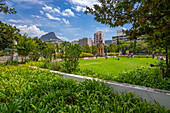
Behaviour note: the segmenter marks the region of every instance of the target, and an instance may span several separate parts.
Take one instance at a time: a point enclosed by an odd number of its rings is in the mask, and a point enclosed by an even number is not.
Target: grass
[[[111,57],[107,59],[103,58],[93,59],[86,59],[80,60],[79,66],[81,70],[90,69],[95,71],[96,72],[109,74],[111,73],[115,75],[118,74],[125,72],[127,72],[134,69],[135,68],[143,66],[145,67],[149,67],[151,63],[153,64],[157,64],[154,62],[158,61],[157,59],[145,58],[132,58],[134,59],[128,58],[120,58],[119,62],[118,60],[113,60],[113,58]],[[117,59],[116,57],[115,59]]]

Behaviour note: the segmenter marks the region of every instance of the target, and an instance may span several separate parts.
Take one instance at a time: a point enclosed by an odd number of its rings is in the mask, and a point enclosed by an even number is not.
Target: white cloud
[[[32,17],[38,18],[42,18],[40,16],[36,15],[32,15]]]
[[[54,20],[60,20],[60,18],[54,17],[48,13],[46,13],[46,15],[49,19]]]
[[[71,9],[67,9],[63,11],[62,14],[64,16],[69,16],[67,17],[71,16],[75,16],[73,12],[72,13]]]
[[[71,9],[66,9],[61,12],[60,9],[60,7],[54,8],[45,4],[44,3],[44,7],[42,7],[43,11],[47,12],[48,13],[55,13],[60,14],[60,15],[69,17],[70,16],[75,16],[73,12],[72,13]]]
[[[107,33],[110,32],[114,32],[114,30],[110,28],[104,27],[103,28],[97,27],[96,30],[98,31],[102,31]]]
[[[10,19],[8,20],[6,20],[6,21],[14,23],[26,23],[22,20],[18,20]]]
[[[68,0],[69,2],[75,4],[76,5],[87,6],[92,8],[94,4],[99,4],[98,0]]]
[[[40,10],[39,12],[40,12],[42,16],[44,14],[44,12]]]
[[[69,24],[70,24],[69,21],[63,18],[64,23]]]
[[[76,6],[71,8],[75,10],[78,12],[83,11],[83,12],[87,9],[85,7],[81,6]]]
[[[46,7],[42,7],[43,10],[49,13],[56,13],[60,14],[61,12],[60,13],[60,8],[59,7],[55,8],[52,8],[52,7],[45,4],[43,5]]]
[[[46,7],[42,7],[43,10],[47,12],[51,12],[49,13],[54,12],[53,8],[49,6],[48,7],[45,3],[44,6]]]
[[[15,2],[29,2],[33,4],[44,4],[44,1],[40,0],[12,0]]]
[[[85,7],[87,6],[91,8],[93,8],[93,5],[96,4],[101,5],[100,1],[99,3],[98,0],[66,0],[75,5],[73,8],[77,11],[79,12],[80,11],[85,11],[86,8]]]
[[[26,33],[30,36],[32,37],[36,37],[36,36],[40,37],[45,34],[47,33],[45,32],[44,31],[39,29],[36,25],[31,25],[29,26],[25,25],[21,26],[23,25],[17,25],[19,26],[15,26],[19,29],[20,29],[20,33],[22,34]]]

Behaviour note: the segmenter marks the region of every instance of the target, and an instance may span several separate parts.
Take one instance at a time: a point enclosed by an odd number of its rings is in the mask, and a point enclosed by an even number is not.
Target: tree
[[[111,43],[108,47],[108,50],[111,52],[115,52],[117,49],[118,48],[117,45],[112,43],[112,45]]]
[[[6,0],[0,0],[0,12],[2,12],[6,14],[9,13],[9,14],[13,14],[17,13],[17,10],[16,12],[14,8],[10,8],[7,6],[6,5]]]
[[[170,2],[169,0],[100,0],[98,1],[102,4],[100,6],[98,5],[94,5],[94,8],[91,8],[87,7],[85,13],[90,13],[94,15],[94,19],[99,22],[103,24],[109,25],[111,27],[123,26],[125,24],[132,24],[132,28],[128,30],[125,31],[126,35],[132,40],[137,38],[137,37],[145,35],[149,41],[150,40],[154,41],[154,43],[160,43],[156,45],[165,48],[166,52],[166,76],[170,76],[169,73],[170,68],[169,63],[170,63],[168,53],[170,50],[170,43],[169,45],[170,39],[170,29],[169,31],[170,25],[170,10],[169,6]]]
[[[42,53],[45,59],[49,61],[48,62],[52,60],[53,54],[55,54],[55,48],[54,44],[49,42],[45,42],[46,44],[47,45],[43,48]]]
[[[143,41],[139,41],[141,42],[137,42],[136,49],[137,53],[149,53],[149,48],[150,48],[148,43]]]
[[[83,45],[82,48],[83,52],[90,53],[91,53],[91,49],[89,45],[87,44],[85,45]]]
[[[17,43],[17,51],[19,56],[21,56],[22,60],[22,62],[24,57],[26,61],[26,57],[31,53],[29,52],[32,52],[36,50],[35,45],[36,45],[35,41],[33,41],[29,36],[28,39],[26,34],[22,35],[24,36],[21,36]]]
[[[61,45],[60,51],[61,53],[60,55],[63,61],[63,68],[65,68],[65,71],[70,73],[76,70],[78,66],[79,62],[78,61],[80,57],[80,55],[82,52],[81,47],[77,44],[75,44],[75,45],[68,42],[63,42]]]
[[[108,45],[104,45],[104,53],[108,53],[109,51],[109,46]]]
[[[6,24],[5,24],[0,21],[0,39],[3,46],[3,48],[9,47],[10,46],[12,50],[11,51],[11,61],[13,61],[13,55],[15,50],[15,46],[14,41],[17,41],[19,36],[20,36],[19,32],[20,30],[16,28],[16,26],[13,27],[13,26]],[[3,40],[7,40],[11,42],[7,44],[11,44],[10,45],[4,44],[7,42]]]
[[[91,48],[93,56],[94,55],[97,53],[97,45],[92,45]]]

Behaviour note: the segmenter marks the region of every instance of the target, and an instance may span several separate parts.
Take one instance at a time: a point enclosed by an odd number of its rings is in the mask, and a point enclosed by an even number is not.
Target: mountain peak
[[[62,39],[60,39],[56,36],[54,32],[50,32],[46,34],[41,36],[40,38],[43,42],[44,41],[57,40],[57,39],[60,40]]]

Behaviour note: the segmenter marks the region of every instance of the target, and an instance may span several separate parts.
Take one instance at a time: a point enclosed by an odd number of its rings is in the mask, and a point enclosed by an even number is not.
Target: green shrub
[[[77,44],[72,44],[68,42],[63,42],[61,45],[60,51],[61,53],[61,59],[63,60],[62,67],[65,71],[66,69],[66,72],[70,73],[76,70],[77,70],[79,62],[80,56],[80,55],[82,52],[81,47]]]
[[[115,78],[113,78],[113,80],[119,82],[132,84],[137,85],[148,87],[160,89],[165,90],[170,90],[170,78],[166,78],[161,76],[161,72],[159,68],[146,68],[142,67],[144,68],[138,68],[129,72],[120,74],[120,75]]]
[[[0,57],[5,56],[9,56],[10,54],[11,53],[7,51],[4,51],[0,52]]]
[[[0,63],[0,66],[13,65],[18,66],[16,65],[23,64],[24,64],[30,61],[28,58],[27,60],[19,62],[17,61],[7,61],[3,63]]]
[[[94,57],[94,55],[90,53],[84,53],[84,52],[80,54],[80,57]]]
[[[67,112],[71,113],[78,112],[99,112],[104,113],[104,112],[127,113],[132,113],[155,112],[166,113],[167,111],[165,108],[160,106],[159,103],[151,104],[147,101],[140,98],[133,93],[122,92],[122,93],[113,92],[113,89],[109,88],[105,83],[99,81],[91,80],[87,80],[79,83],[72,79],[67,79],[60,76],[54,73],[50,73],[49,71],[34,69],[24,66],[7,66],[5,67],[0,67],[0,77],[1,81],[0,84],[1,88],[0,99],[0,110],[2,113],[21,112],[28,112],[32,113],[37,112],[51,113],[52,112]]]
[[[58,71],[61,69],[61,65],[60,62],[50,62],[49,65],[48,69]]]
[[[118,56],[119,55],[118,51],[117,53],[110,52],[109,54],[108,52],[108,56]]]
[[[61,58],[61,55],[64,59],[65,57],[65,55],[63,55],[60,53],[59,52],[56,56],[57,58]]]

